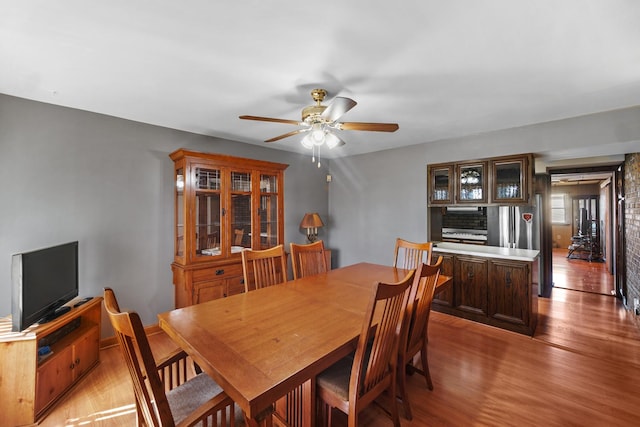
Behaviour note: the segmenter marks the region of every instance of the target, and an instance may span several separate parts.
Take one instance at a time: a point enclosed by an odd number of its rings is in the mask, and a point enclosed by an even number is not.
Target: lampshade
[[[315,228],[324,226],[324,225],[318,213],[306,213],[304,217],[301,222],[300,227],[306,229],[311,228]]]

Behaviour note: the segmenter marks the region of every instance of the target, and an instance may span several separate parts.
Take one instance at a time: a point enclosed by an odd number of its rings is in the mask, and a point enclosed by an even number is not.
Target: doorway
[[[616,295],[616,282],[614,269],[616,253],[612,244],[616,228],[615,219],[615,182],[613,168],[604,171],[580,170],[551,172],[551,195],[553,250],[552,265],[554,287],[578,291],[612,296]]]

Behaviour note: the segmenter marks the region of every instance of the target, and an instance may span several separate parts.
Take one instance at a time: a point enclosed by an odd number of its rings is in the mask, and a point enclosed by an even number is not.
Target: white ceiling
[[[298,120],[301,108],[312,103],[309,93],[315,87],[327,88],[330,98],[337,95],[353,98],[359,104],[344,116],[342,121],[397,122],[401,128],[395,133],[344,131],[339,135],[348,143],[328,157],[357,154],[640,105],[640,2],[635,0],[418,0],[394,2],[366,0],[307,2],[302,1],[122,0],[96,1],[0,0],[0,93],[233,140],[264,145],[263,140],[296,129],[289,125],[238,120],[239,115],[246,114]],[[300,151],[299,135],[270,144],[275,148]]]

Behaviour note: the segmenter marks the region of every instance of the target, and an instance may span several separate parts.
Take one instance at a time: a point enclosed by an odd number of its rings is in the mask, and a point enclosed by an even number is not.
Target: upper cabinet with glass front
[[[428,165],[429,189],[430,189],[428,197],[429,203],[433,205],[448,205],[453,203],[454,199],[454,164],[434,164],[432,165]]]
[[[517,203],[527,203],[531,195],[533,182],[532,172],[533,168],[532,163],[533,160],[531,155],[521,155],[509,157],[491,159],[491,170],[492,186],[491,199],[492,203],[500,204]]]
[[[176,306],[181,307],[228,295],[243,288],[240,252],[245,248],[266,249],[284,242],[284,171],[288,165],[224,155],[201,153],[179,149],[169,156],[174,162],[175,193],[174,260],[172,267],[176,289]]]
[[[214,154],[192,152],[181,149],[169,155],[175,164],[175,261],[184,264],[238,256],[243,248],[266,249],[283,242],[284,235],[283,226],[283,172],[288,165]]]
[[[488,189],[487,182],[487,162],[481,161],[473,161],[473,162],[456,163],[456,203],[482,204],[487,203],[488,198],[487,195]]]
[[[532,153],[513,156],[428,165],[428,201],[430,206],[464,204],[478,205],[495,204],[529,204],[532,193],[534,167]]]

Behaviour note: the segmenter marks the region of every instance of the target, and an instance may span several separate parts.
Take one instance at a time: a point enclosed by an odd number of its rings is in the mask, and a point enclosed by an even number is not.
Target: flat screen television
[[[22,331],[37,322],[42,323],[52,320],[65,311],[61,307],[78,295],[78,241],[12,255],[12,331]]]

